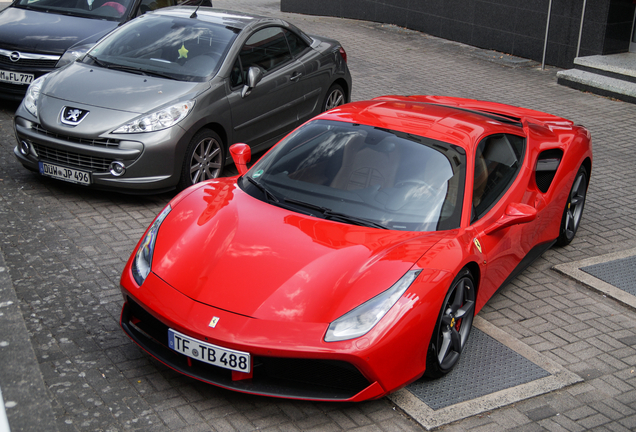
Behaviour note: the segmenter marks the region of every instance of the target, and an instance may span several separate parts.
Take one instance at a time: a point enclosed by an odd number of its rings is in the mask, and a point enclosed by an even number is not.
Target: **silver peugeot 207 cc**
[[[75,62],[32,82],[13,119],[18,144],[13,152],[24,166],[45,176],[89,186],[138,193],[184,188],[194,183],[221,175],[224,165],[230,161],[228,146],[236,142],[248,143],[254,152],[266,149],[299,124],[318,114],[348,101],[351,93],[351,76],[346,64],[346,53],[338,42],[327,38],[310,36],[285,21],[210,8],[174,7],[143,15],[111,33]]]

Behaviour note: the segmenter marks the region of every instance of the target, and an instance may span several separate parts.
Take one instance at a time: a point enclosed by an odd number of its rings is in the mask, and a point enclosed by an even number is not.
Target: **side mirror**
[[[519,224],[531,222],[536,219],[537,211],[534,207],[520,203],[513,203],[508,205],[505,212],[497,222],[486,229],[484,234],[490,234],[504,228]]]
[[[261,80],[263,76],[263,73],[261,69],[257,67],[249,67],[247,74],[247,82],[244,86],[241,95],[243,99],[248,95],[249,95],[251,91]]]
[[[230,153],[240,175],[244,175],[248,171],[247,166],[251,159],[251,148],[246,144],[242,143],[233,144],[230,148]]]

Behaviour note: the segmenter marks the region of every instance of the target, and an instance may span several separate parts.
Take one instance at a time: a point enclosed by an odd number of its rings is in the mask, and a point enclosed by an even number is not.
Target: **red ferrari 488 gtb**
[[[424,376],[439,377],[451,371],[458,361],[470,333],[474,316],[494,293],[555,243],[562,246],[571,243],[581,220],[592,164],[591,136],[586,129],[554,115],[501,104],[448,97],[422,96],[387,96],[337,107],[298,127],[247,170],[249,146],[236,143],[230,150],[241,175],[197,183],[176,196],[153,221],[126,265],[121,280],[124,304],[120,322],[125,332],[150,355],[183,374],[224,388],[255,394],[303,399],[353,401],[378,398]]]

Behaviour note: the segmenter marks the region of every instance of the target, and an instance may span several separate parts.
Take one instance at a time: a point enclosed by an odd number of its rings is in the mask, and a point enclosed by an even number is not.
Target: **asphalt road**
[[[122,300],[118,287],[119,275],[138,238],[172,194],[138,197],[100,192],[45,179],[22,168],[12,154],[15,143],[11,119],[16,105],[0,102],[0,365],[0,385],[12,430],[107,431],[139,430],[234,431],[258,430],[275,431],[414,431],[422,428],[387,399],[356,404],[313,403],[247,396],[209,386],[171,372],[144,353],[121,332],[118,322]],[[595,157],[587,203],[578,236],[569,247],[550,250],[490,301],[479,316],[583,378],[586,382],[445,426],[442,430],[623,431],[636,430],[636,315],[634,311],[550,270],[554,265],[636,247],[636,124],[636,106],[557,86],[554,67],[543,71],[534,63],[518,62],[502,54],[480,50],[391,26],[365,22],[281,13],[277,0],[215,0],[213,5],[288,19],[310,34],[322,34],[341,40],[347,52],[354,81],[354,101],[387,94],[439,94],[489,100],[543,110],[588,126],[593,136]]]

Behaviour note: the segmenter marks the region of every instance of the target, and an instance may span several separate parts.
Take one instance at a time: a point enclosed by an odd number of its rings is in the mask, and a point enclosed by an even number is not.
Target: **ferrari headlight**
[[[157,217],[145,235],[136,253],[132,263],[132,271],[133,277],[139,286],[141,286],[150,272],[157,234],[160,226],[171,210],[171,206],[167,205]]]
[[[188,115],[194,105],[194,100],[190,100],[185,102],[181,102],[168,107],[153,112],[123,125],[116,129],[113,133],[134,133],[153,132],[169,128],[175,125]]]
[[[24,98],[24,106],[33,116],[37,117],[37,102],[40,95],[40,91],[43,83],[46,76],[42,76],[33,81],[29,86],[27,90],[26,94]]]
[[[325,342],[332,342],[353,339],[361,336],[367,333],[379,322],[410,286],[422,270],[411,270],[404,275],[401,279],[390,288],[359,306],[332,322],[327,331],[325,338]]]

